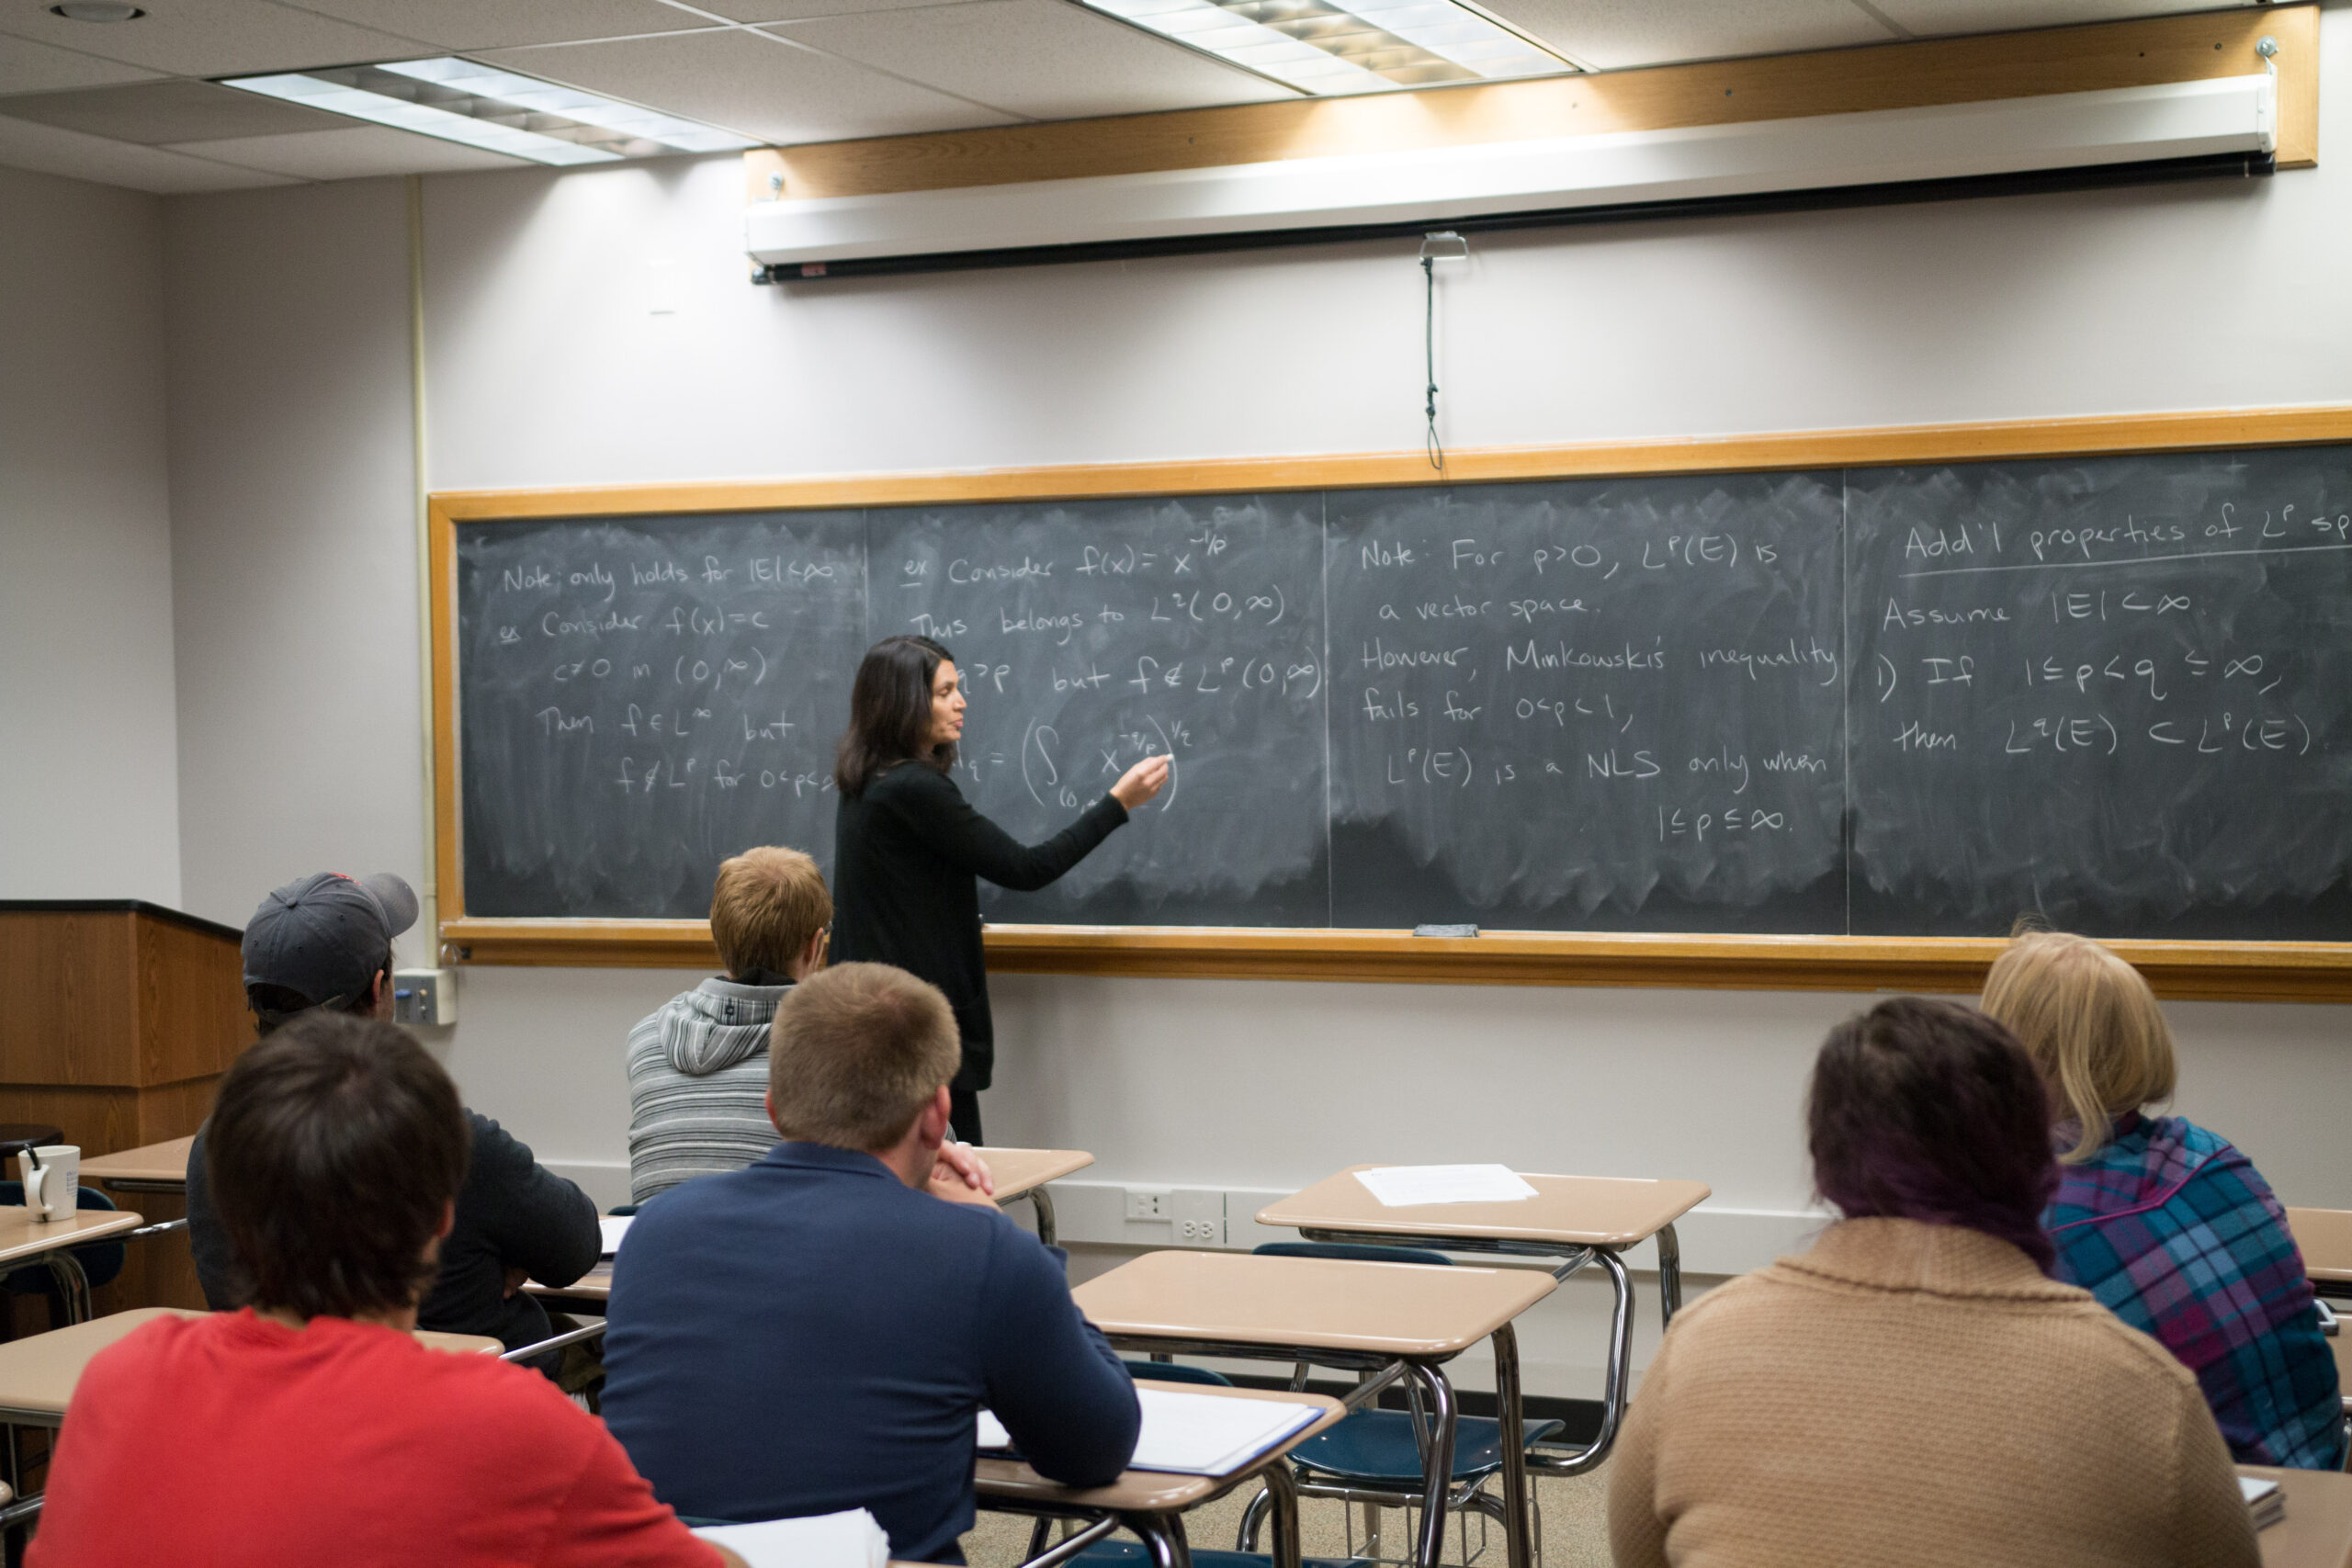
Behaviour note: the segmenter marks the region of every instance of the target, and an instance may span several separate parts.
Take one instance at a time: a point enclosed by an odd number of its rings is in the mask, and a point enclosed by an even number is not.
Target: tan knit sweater
[[[2256,1568],[2259,1554],[2225,1447],[2193,1378],[2161,1345],[2126,1326],[2080,1289],[2049,1281],[2018,1248],[1973,1230],[1888,1218],[1836,1224],[1809,1250],[1717,1289],[1679,1314],[1642,1383],[1611,1470],[1610,1530],[1618,1568],[1672,1563],[1681,1568],[1882,1568],[1888,1564],[2019,1568],[2159,1568],[2177,1564]]]

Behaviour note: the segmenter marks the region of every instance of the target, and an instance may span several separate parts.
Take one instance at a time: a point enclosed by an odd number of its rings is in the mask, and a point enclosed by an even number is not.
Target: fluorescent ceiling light
[[[1085,0],[1092,7],[1311,94],[1326,96],[1572,73],[1576,67],[1485,16],[1449,0]]]
[[[719,129],[457,58],[443,58],[223,80],[220,85],[548,164],[571,165],[682,152],[740,151],[756,145],[752,141]]]

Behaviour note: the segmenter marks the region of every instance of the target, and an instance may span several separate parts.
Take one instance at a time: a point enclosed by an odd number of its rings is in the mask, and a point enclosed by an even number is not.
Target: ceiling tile
[[[1592,69],[1611,70],[1687,61],[1769,54],[1886,41],[1899,35],[1849,0],[1486,0],[1486,9]]]
[[[50,14],[44,0],[0,0],[0,31],[175,74],[208,76],[286,70],[413,56],[420,51],[414,39],[370,30],[264,0],[139,0],[149,15],[120,24],[82,24]]]
[[[401,36],[421,39],[450,51],[617,38],[691,29],[708,25],[708,18],[651,0],[289,0],[306,10]]]
[[[707,122],[769,142],[790,143],[1003,124],[1017,118],[757,33],[727,30],[662,39],[479,52],[478,57],[502,66]]]
[[[1069,118],[1292,98],[1298,94],[1059,0],[971,0],[967,3],[827,18],[776,27],[772,30],[831,52],[1012,113],[1041,118]]]
[[[67,49],[57,48],[27,39],[0,36],[0,96],[62,90],[130,82],[151,78],[153,73]]]
[[[523,160],[386,127],[358,126],[350,129],[191,142],[170,149],[267,173],[319,181],[397,175],[455,172],[538,166]]]
[[[2113,20],[2170,13],[2215,9],[2231,0],[1871,0],[1875,9],[1900,27],[1918,36],[1996,31]]]
[[[0,116],[0,164],[160,194],[180,194],[297,183],[283,176],[234,167],[184,154],[108,140],[59,128]]]
[[[7,100],[5,112],[13,117],[116,140],[149,145],[233,137],[262,136],[345,128],[352,122],[343,117],[202,82],[167,80],[139,85],[20,96]]]
[[[761,23],[938,6],[942,0],[695,0],[697,7],[737,21]]]

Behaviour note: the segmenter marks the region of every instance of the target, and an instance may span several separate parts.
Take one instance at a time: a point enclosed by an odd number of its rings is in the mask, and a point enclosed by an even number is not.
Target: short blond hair
[[[770,1093],[772,1114],[780,1134],[788,1139],[870,1152],[893,1146],[961,1065],[959,1031],[946,999],[937,987],[889,964],[854,963],[831,966],[791,988],[771,1026]]]
[[[2027,1049],[2053,1091],[2053,1100],[2080,1127],[2075,1146],[2059,1157],[2067,1164],[2085,1161],[2109,1140],[2113,1118],[2173,1095],[2177,1071],[2172,1033],[2149,985],[2135,969],[2103,944],[2075,934],[2041,931],[2019,934],[1992,966],[1982,998],[1983,1011],[2009,1029]]]
[[[821,872],[809,855],[786,847],[765,846],[751,849],[720,863],[713,893],[710,914],[712,936],[729,976],[741,976],[762,969],[786,974],[809,942],[831,923],[834,908]]]

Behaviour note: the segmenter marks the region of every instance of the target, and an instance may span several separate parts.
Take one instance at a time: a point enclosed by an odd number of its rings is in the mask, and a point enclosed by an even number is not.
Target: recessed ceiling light
[[[548,164],[567,165],[688,152],[739,151],[756,145],[752,141],[723,130],[460,59],[440,58],[224,80],[220,85]]]
[[[66,19],[94,23],[119,23],[142,17],[148,14],[137,6],[119,0],[66,0],[50,7],[51,13]]]
[[[1478,12],[1447,0],[1084,0],[1093,8],[1317,96],[1328,96],[1574,73],[1577,67]]]

